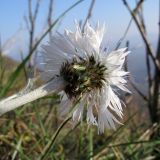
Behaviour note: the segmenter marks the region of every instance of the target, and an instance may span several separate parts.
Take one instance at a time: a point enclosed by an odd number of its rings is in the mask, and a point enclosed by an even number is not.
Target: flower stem
[[[93,131],[91,127],[89,130],[89,160],[93,160]]]
[[[65,125],[71,118],[71,116],[68,117],[68,118],[63,121],[55,133],[51,138],[51,139],[46,146],[42,152],[42,153],[38,160],[44,160],[47,155],[49,152],[51,148],[51,146],[52,148],[54,144],[57,137],[62,129]]]
[[[23,105],[38,99],[43,97],[49,94],[55,92],[53,93],[57,93],[65,88],[65,84],[62,78],[61,77],[57,77],[44,85],[32,91],[26,93],[18,94],[13,95],[1,101],[0,102],[0,115],[4,114],[5,113],[15,109]]]

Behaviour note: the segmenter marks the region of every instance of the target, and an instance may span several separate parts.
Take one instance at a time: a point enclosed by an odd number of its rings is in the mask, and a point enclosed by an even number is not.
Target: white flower
[[[66,86],[62,93],[63,97],[61,102],[61,106],[60,110],[63,115],[71,111],[73,112],[72,116],[75,123],[83,119],[83,112],[87,111],[86,112],[86,119],[88,124],[97,125],[100,133],[104,131],[105,128],[111,128],[115,129],[115,122],[120,123],[118,117],[122,118],[122,108],[121,101],[117,95],[118,89],[128,92],[130,91],[124,85],[128,82],[124,79],[128,73],[128,72],[123,71],[123,66],[126,56],[129,52],[126,51],[126,49],[121,49],[108,53],[101,49],[101,44],[103,37],[105,27],[98,24],[94,30],[88,22],[87,23],[84,28],[84,32],[82,32],[80,26],[76,23],[76,31],[74,32],[67,30],[66,29],[64,34],[57,33],[53,36],[48,44],[43,46],[44,52],[43,56],[45,63],[45,70],[43,74],[42,73],[42,78],[47,80],[51,79],[56,76],[62,77],[66,81]],[[75,107],[72,106],[76,103]]]

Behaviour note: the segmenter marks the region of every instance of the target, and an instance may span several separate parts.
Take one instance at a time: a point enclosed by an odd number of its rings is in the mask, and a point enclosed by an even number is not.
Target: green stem
[[[47,155],[48,154],[50,150],[53,146],[57,137],[62,129],[65,125],[71,118],[72,117],[69,117],[63,121],[55,133],[51,138],[51,139],[45,147],[44,150],[43,149],[41,156],[37,159],[40,160],[44,160]]]
[[[91,127],[89,130],[89,160],[93,160],[93,131]]]

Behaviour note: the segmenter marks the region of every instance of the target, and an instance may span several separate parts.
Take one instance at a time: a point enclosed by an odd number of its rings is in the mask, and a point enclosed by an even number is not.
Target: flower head
[[[117,118],[119,117],[122,118],[122,108],[121,101],[117,94],[118,89],[128,92],[130,91],[124,86],[127,82],[125,78],[128,72],[123,71],[123,65],[125,58],[128,53],[125,49],[121,49],[108,53],[101,48],[101,44],[103,37],[105,27],[98,24],[95,29],[91,27],[89,23],[87,22],[84,28],[84,30],[82,33],[80,26],[76,23],[76,31],[74,32],[67,30],[66,29],[64,34],[56,33],[51,39],[48,45],[43,46],[44,52],[43,56],[45,63],[45,71],[42,78],[44,79],[44,76],[48,80],[56,76],[59,76],[63,78],[66,84],[63,92],[63,96],[60,109],[62,114],[68,113],[72,108],[72,104],[76,104],[72,111],[73,112],[72,116],[75,123],[82,120],[84,109],[86,112],[86,118],[88,124],[97,125],[99,132],[104,132],[104,128],[115,128],[115,122],[120,123]]]

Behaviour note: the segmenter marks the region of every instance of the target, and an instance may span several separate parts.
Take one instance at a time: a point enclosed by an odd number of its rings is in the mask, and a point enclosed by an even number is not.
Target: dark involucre
[[[62,64],[60,71],[60,76],[62,76],[67,83],[66,88],[65,86],[65,91],[69,98],[75,97],[79,97],[80,96],[84,93],[94,89],[101,89],[103,85],[103,81],[105,81],[105,70],[107,70],[106,66],[100,62],[96,62],[95,58],[93,55],[88,58],[89,59],[76,58],[78,59],[74,58],[72,62],[66,61]]]

